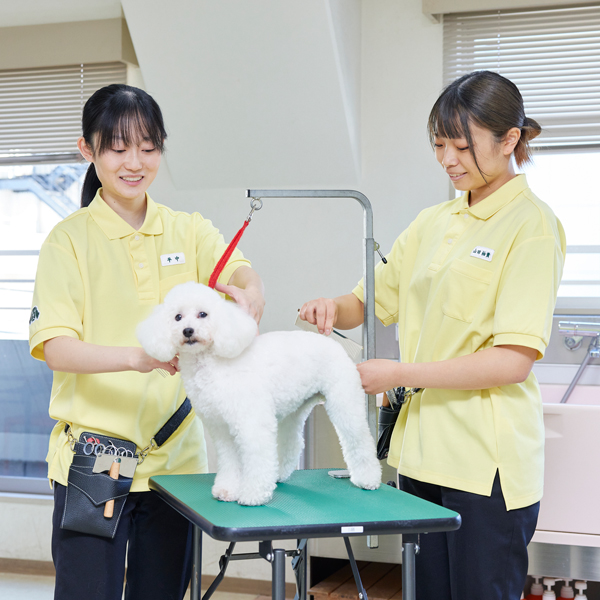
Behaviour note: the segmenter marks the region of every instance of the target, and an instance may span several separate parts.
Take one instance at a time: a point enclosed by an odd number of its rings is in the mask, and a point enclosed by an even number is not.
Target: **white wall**
[[[122,0],[141,72],[130,71],[162,105],[169,133],[168,154],[150,194],[154,199],[177,209],[200,212],[215,222],[229,241],[249,211],[245,186],[358,189],[369,197],[374,209],[375,238],[387,252],[394,240],[423,207],[448,199],[448,186],[441,169],[436,164],[426,138],[426,117],[442,85],[442,28],[422,14],[420,0],[322,0],[278,2],[237,0],[242,13],[231,12],[237,3],[226,0],[227,8],[198,14],[205,2],[181,2],[178,12],[155,0]],[[304,301],[316,296],[348,293],[362,275],[362,210],[355,201],[329,200],[296,201],[268,200],[245,233],[241,246],[265,281],[268,302],[261,330],[292,329],[296,310]],[[0,536],[0,557],[50,560],[49,532],[27,524],[41,512],[48,516],[50,508],[4,500],[0,504],[0,531],[29,531],[29,535]],[[269,579],[268,564],[233,564],[231,576]],[[197,27],[202,16],[209,16],[220,34],[209,38],[213,47],[200,34],[210,35],[210,27]],[[206,573],[215,573],[218,544],[207,555]],[[300,82],[282,67],[282,59],[304,75]],[[210,115],[191,116],[202,109],[211,88]],[[235,64],[247,52],[255,59],[241,63],[244,71],[235,71]],[[223,136],[231,146],[230,161],[223,147]],[[230,16],[243,14],[242,23]],[[235,128],[227,127],[234,118]],[[211,157],[210,148],[219,150]]]
[[[422,14],[419,0],[371,0],[360,3],[360,66],[353,56],[357,36],[335,45],[335,29],[313,28],[330,37],[329,46],[322,38],[319,44],[306,43],[295,48],[297,63],[325,64],[324,70],[346,91],[303,114],[297,106],[257,102],[252,95],[239,94],[237,106],[227,105],[209,118],[226,124],[231,113],[245,112],[247,122],[242,125],[252,128],[264,110],[279,112],[278,121],[291,111],[311,135],[308,142],[318,148],[323,142],[327,146],[326,165],[333,165],[324,181],[323,171],[305,162],[306,137],[296,144],[287,131],[258,132],[254,143],[246,143],[229,132],[223,134],[239,144],[231,161],[243,160],[259,165],[260,178],[250,173],[232,178],[236,182],[226,187],[207,186],[200,176],[204,152],[197,148],[214,144],[191,129],[184,130],[180,105],[172,98],[182,92],[175,83],[164,89],[157,74],[170,70],[173,58],[167,51],[147,65],[144,47],[137,45],[138,34],[147,37],[148,32],[131,23],[137,0],[124,0],[124,8],[147,90],[154,95],[162,106],[169,131],[168,150],[161,174],[149,192],[158,201],[185,211],[199,210],[219,227],[229,241],[249,211],[246,187],[358,189],[370,198],[374,211],[374,236],[385,251],[422,208],[448,198],[448,185],[428,145],[425,127],[428,113],[440,90],[442,78],[442,28]],[[292,328],[297,308],[314,296],[347,293],[362,275],[362,210],[354,200],[290,200],[270,199],[252,221],[240,245],[265,281],[268,303],[261,330]],[[350,104],[350,114],[360,106],[358,120],[360,144],[359,169],[354,168],[351,127],[346,124],[322,130],[331,112],[344,112]],[[336,52],[347,50],[346,67],[330,71]],[[277,36],[261,43],[273,54],[279,56],[278,43],[286,43]],[[322,75],[318,74],[303,84],[314,91],[320,84]],[[176,164],[182,155],[190,166],[184,176],[179,176],[180,166]],[[271,21],[259,33],[266,36],[279,25]],[[330,19],[340,18],[335,2],[331,4]],[[285,77],[280,84],[292,90],[296,82]],[[233,45],[251,43],[251,39],[227,39]],[[195,110],[202,111],[202,99],[199,91]],[[325,19],[326,13],[316,10],[312,17]],[[187,95],[195,90],[188,81],[184,87]],[[282,148],[275,156],[271,154],[273,144]],[[189,48],[193,61],[202,60]],[[221,79],[214,86],[228,86]],[[358,86],[359,98],[351,91]]]

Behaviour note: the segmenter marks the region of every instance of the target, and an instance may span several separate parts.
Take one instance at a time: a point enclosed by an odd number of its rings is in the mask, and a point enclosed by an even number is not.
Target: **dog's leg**
[[[312,397],[295,412],[287,416],[279,422],[278,441],[279,469],[278,482],[286,481],[297,467],[300,455],[305,446],[304,433],[304,425],[313,407],[322,402],[323,404],[324,398],[319,394]]]
[[[217,425],[211,424],[210,431],[214,444],[217,456],[217,473],[214,484],[212,488],[212,496],[222,501],[234,502],[238,500],[241,480],[241,474],[238,453],[232,437],[227,427],[222,425]]]
[[[381,482],[381,466],[376,456],[376,446],[369,429],[366,415],[365,398],[356,369],[346,377],[340,372],[337,382],[331,382],[324,391],[326,397],[325,408],[332,423],[338,435],[344,459],[350,472],[350,479],[353,484],[364,489],[377,489]]]
[[[263,505],[271,500],[278,476],[277,427],[277,421],[274,414],[267,411],[261,411],[250,415],[238,415],[239,419],[236,430],[235,441],[237,452],[241,460],[241,482],[238,503],[245,505]]]

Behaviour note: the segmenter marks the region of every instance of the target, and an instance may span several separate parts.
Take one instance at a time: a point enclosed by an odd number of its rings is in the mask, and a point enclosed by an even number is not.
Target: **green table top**
[[[352,485],[348,479],[335,479],[327,474],[330,469],[296,470],[287,482],[278,484],[272,500],[265,506],[250,507],[216,500],[210,495],[215,474],[157,476],[150,479],[150,488],[193,523],[215,539],[225,541],[257,541],[281,539],[434,532],[457,530],[460,526],[460,514],[423,500],[384,484],[377,491],[363,490]]]

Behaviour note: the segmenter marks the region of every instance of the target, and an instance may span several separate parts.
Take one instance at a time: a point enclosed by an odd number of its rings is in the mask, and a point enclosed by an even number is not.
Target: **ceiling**
[[[165,0],[121,0],[146,88],[157,100],[164,113],[169,135],[167,159],[173,180],[178,189],[281,186],[293,187],[309,183],[320,186],[356,185],[360,175],[360,0],[296,0],[289,2],[278,0],[179,0],[176,11]]]
[[[0,23],[2,27],[6,27],[42,24],[116,18],[122,16],[121,4],[120,0],[0,0]]]

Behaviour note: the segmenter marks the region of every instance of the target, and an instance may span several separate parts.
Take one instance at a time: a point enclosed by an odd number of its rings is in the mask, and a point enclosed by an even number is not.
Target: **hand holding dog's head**
[[[233,358],[239,355],[255,338],[257,330],[256,322],[234,303],[225,301],[218,293],[204,285],[192,282],[188,282],[175,287],[168,293],[163,304],[157,306],[151,316],[139,325],[136,332],[141,345],[150,356],[162,361],[167,361],[177,354],[210,352],[223,358]]]

